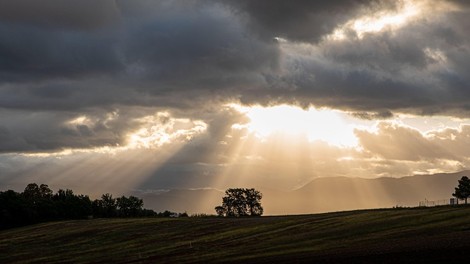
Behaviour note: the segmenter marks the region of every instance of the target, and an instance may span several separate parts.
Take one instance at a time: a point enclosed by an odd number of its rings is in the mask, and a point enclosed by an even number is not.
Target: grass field
[[[271,263],[412,263],[466,263],[470,258],[470,206],[424,208],[369,210],[309,215],[230,219],[226,218],[178,218],[114,219],[100,219],[46,223],[25,227],[0,231],[0,263],[183,263],[206,262]]]

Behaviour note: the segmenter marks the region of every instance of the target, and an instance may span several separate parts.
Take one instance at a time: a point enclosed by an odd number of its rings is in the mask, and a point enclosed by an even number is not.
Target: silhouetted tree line
[[[157,213],[152,210],[143,208],[143,200],[134,196],[113,198],[111,194],[103,194],[100,199],[92,200],[86,195],[75,195],[71,189],[62,190],[61,188],[56,194],[45,184],[38,185],[35,183],[31,183],[26,186],[25,190],[21,193],[10,190],[0,192],[0,229],[56,220],[63,220],[95,218],[128,217],[156,217],[187,216],[187,213],[178,214],[168,211],[161,213]]]

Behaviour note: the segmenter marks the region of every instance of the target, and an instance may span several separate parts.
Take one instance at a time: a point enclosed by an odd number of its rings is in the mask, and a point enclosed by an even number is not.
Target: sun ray
[[[233,184],[238,184],[241,176],[240,175],[239,167],[238,167],[243,155],[247,151],[247,147],[251,142],[250,148],[252,149],[257,147],[254,145],[258,143],[249,140],[246,135],[240,133],[237,127],[232,127],[232,132],[228,135],[231,139],[230,143],[231,147],[230,152],[226,153],[227,157],[227,161],[224,165],[224,169],[221,173],[216,179],[214,183],[217,187],[221,188],[225,188]],[[232,177],[235,172],[238,174],[237,179]],[[237,180],[238,182],[233,182]]]

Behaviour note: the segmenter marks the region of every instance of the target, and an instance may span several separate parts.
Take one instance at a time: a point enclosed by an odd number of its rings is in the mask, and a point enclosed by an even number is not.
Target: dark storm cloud
[[[24,82],[34,80],[44,80],[70,78],[82,78],[86,76],[96,76],[113,73],[123,68],[115,47],[116,37],[112,34],[104,32],[98,32],[67,30],[39,27],[29,24],[20,24],[0,23],[0,69],[1,82]]]
[[[278,64],[278,49],[276,43],[265,43],[247,33],[240,20],[220,5],[209,5],[191,1],[174,2],[136,1],[124,1],[116,3],[117,8],[121,10],[119,19],[108,26],[83,30],[60,28],[63,23],[57,20],[58,27],[45,26],[39,22],[22,19],[21,14],[17,20],[0,23],[0,55],[2,59],[0,63],[0,89],[8,91],[9,102],[3,101],[0,107],[15,107],[17,101],[28,101],[28,105],[41,105],[48,110],[56,105],[68,105],[72,109],[88,107],[92,104],[99,106],[117,103],[122,104],[141,105],[144,100],[147,104],[162,103],[161,97],[170,95],[181,96],[180,92],[190,94],[202,94],[206,91],[218,90],[222,96],[229,91],[247,87],[260,86],[263,82],[262,73],[276,68]],[[65,98],[74,93],[74,99],[43,102],[45,91],[50,98]],[[36,11],[47,17],[49,9],[40,8]],[[93,9],[93,4],[84,2],[84,7]],[[94,92],[103,90],[108,91],[97,96]],[[57,4],[56,10],[69,8]],[[12,88],[11,83],[23,83]],[[93,99],[77,100],[89,96]],[[233,91],[229,96],[237,95]],[[158,98],[147,98],[153,95]]]
[[[151,92],[160,92],[167,89],[175,90],[191,88],[204,89],[224,89],[237,88],[243,85],[255,85],[260,77],[258,75],[264,71],[268,71],[277,66],[277,45],[273,43],[265,43],[250,37],[237,19],[232,14],[225,10],[213,7],[207,7],[190,13],[185,9],[160,14],[156,17],[142,18],[137,21],[131,17],[126,32],[126,42],[124,46],[124,51],[128,72],[132,77],[148,79],[162,87]]]
[[[69,0],[43,0],[39,1],[33,0],[6,0],[0,2],[0,20],[5,22],[38,26],[44,26],[56,28],[81,29],[92,29],[105,26],[113,22],[118,18],[119,12],[116,6],[115,0],[102,0],[98,1],[92,0],[83,0],[79,1]]]

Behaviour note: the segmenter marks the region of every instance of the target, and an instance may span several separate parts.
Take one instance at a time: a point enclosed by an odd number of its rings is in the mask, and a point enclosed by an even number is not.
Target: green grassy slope
[[[369,262],[398,263],[429,261],[450,263],[470,258],[470,206],[415,209],[400,209],[357,211],[310,215],[232,219],[218,218],[140,219],[101,219],[47,223],[20,228],[0,231],[0,263],[52,263],[179,263],[228,261],[245,263],[250,262],[310,262],[316,259],[318,263],[326,262],[337,263]]]

